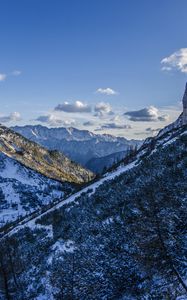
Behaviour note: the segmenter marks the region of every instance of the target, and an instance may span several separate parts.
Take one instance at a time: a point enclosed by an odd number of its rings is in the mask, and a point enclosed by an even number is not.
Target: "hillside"
[[[1,231],[12,222],[16,221],[28,215],[35,211],[42,209],[47,205],[63,199],[70,193],[75,190],[75,186],[67,182],[62,183],[62,182],[47,178],[38,172],[24,166],[24,165],[0,152],[0,225]]]
[[[110,164],[110,160],[108,163],[106,156],[123,151],[125,151],[131,147],[136,147],[134,146],[139,145],[143,142],[136,140],[128,140],[122,137],[116,137],[111,135],[105,134],[95,134],[89,131],[85,130],[79,130],[75,128],[48,128],[44,126],[38,125],[34,126],[29,125],[21,127],[17,126],[12,129],[21,134],[27,138],[38,143],[47,148],[51,150],[57,150],[62,152],[66,155],[71,159],[79,163],[85,167],[89,161],[96,158],[105,157],[105,162]],[[95,170],[91,169],[93,171]]]
[[[186,283],[187,275],[186,262],[187,258],[186,235],[187,203],[186,205],[187,185],[186,161],[187,153],[187,125],[176,128],[172,127],[156,137],[146,140],[140,149],[127,165],[120,165],[117,170],[107,174],[101,179],[57,205],[43,214],[28,222],[22,223],[4,236],[1,242],[1,265],[3,260],[3,271],[1,275],[1,290],[2,300],[6,293],[11,293],[15,299],[129,299],[186,299],[187,291]],[[14,245],[14,249],[10,250],[10,245]],[[12,267],[9,262],[11,257]],[[4,284],[6,276],[6,287]]]
[[[111,167],[118,163],[120,161],[127,155],[128,151],[127,149],[126,151],[124,151],[113,153],[109,155],[102,157],[98,157],[90,159],[86,164],[86,168],[93,171],[93,172],[97,174],[101,174]]]
[[[82,183],[90,181],[94,176],[91,172],[85,169],[76,163],[73,162],[64,155],[64,154],[57,151],[50,151],[41,146],[34,142],[32,142],[21,135],[8,128],[4,126],[0,125],[0,153],[4,153],[5,155],[14,159],[21,163],[25,166],[30,168],[40,173],[49,178],[63,182],[65,181],[69,182],[78,183]]]

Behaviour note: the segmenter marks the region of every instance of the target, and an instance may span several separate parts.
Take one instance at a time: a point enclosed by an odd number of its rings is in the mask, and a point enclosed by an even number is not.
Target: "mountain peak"
[[[183,109],[182,118],[183,124],[187,124],[187,84],[186,82],[186,86],[182,102],[183,102]]]

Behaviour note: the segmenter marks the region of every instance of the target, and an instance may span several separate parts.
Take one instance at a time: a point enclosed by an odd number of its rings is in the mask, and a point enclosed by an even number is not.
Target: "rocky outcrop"
[[[184,125],[187,124],[187,84],[186,82],[186,86],[183,98],[183,109],[182,118],[182,122]]]
[[[184,95],[182,100],[183,106],[183,110],[181,114],[180,115],[177,120],[165,127],[159,131],[158,136],[159,137],[168,132],[174,130],[172,129],[177,129],[187,124],[187,82],[186,85]]]

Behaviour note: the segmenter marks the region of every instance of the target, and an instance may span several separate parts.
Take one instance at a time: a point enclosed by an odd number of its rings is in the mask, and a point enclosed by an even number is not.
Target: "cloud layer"
[[[83,126],[94,126],[96,124],[92,121],[85,121],[83,124]]]
[[[110,95],[114,95],[118,94],[116,91],[110,88],[98,88],[96,92],[97,93],[110,96]]]
[[[1,123],[16,122],[21,120],[21,116],[19,112],[14,112],[9,115],[5,116],[0,116],[0,121]]]
[[[91,108],[88,104],[84,104],[84,103],[80,101],[76,101],[75,103],[70,103],[66,101],[62,104],[58,104],[55,108],[56,111],[63,111],[69,113],[83,113],[87,112],[85,113],[91,112]]]
[[[19,70],[16,70],[12,71],[11,75],[16,76],[22,75],[20,74],[23,73]]]
[[[97,116],[112,115],[113,115],[112,109],[109,103],[101,102],[97,104],[96,104],[94,109],[96,117]]]
[[[114,123],[110,122],[112,123],[106,123],[102,124],[100,128],[96,129],[98,130],[111,129],[132,129],[131,125],[123,124],[119,124],[112,122]]]
[[[4,81],[6,79],[7,75],[2,73],[0,73],[0,81]]]
[[[75,120],[64,120],[58,116],[54,115],[56,114],[51,113],[51,114],[39,116],[35,121],[38,121],[42,123],[45,123],[52,126],[71,126],[75,125]]]
[[[171,71],[169,70],[176,69],[182,72],[183,73],[187,73],[187,48],[182,48],[180,49],[169,56],[162,59],[161,64],[163,65],[162,70]]]
[[[134,121],[152,122],[157,121],[167,121],[168,119],[168,115],[159,115],[159,112],[157,108],[153,106],[149,106],[151,107],[144,108],[140,110],[133,111],[129,111],[124,114],[124,115],[128,116],[129,120]]]
[[[145,132],[147,133],[145,134],[151,135],[149,134],[153,135],[158,133],[161,129],[162,128],[155,128],[157,129],[153,128],[149,127],[150,128],[146,128]]]
[[[19,70],[16,70],[12,71],[12,72],[8,74],[0,73],[0,81],[4,81],[8,78],[6,77],[13,76],[17,76],[21,75],[21,71]]]

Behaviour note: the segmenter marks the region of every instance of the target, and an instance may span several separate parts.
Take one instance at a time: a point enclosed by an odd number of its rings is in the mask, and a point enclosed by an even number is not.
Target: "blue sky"
[[[187,6],[187,0],[93,0],[31,0],[7,0],[1,2],[0,17],[0,52],[1,56],[0,65],[0,121],[8,126],[16,124],[41,124],[49,126],[73,126],[81,128],[136,138],[145,137],[174,120],[180,113],[181,108],[180,103],[187,77],[187,51],[186,46],[187,20],[186,16]]]

